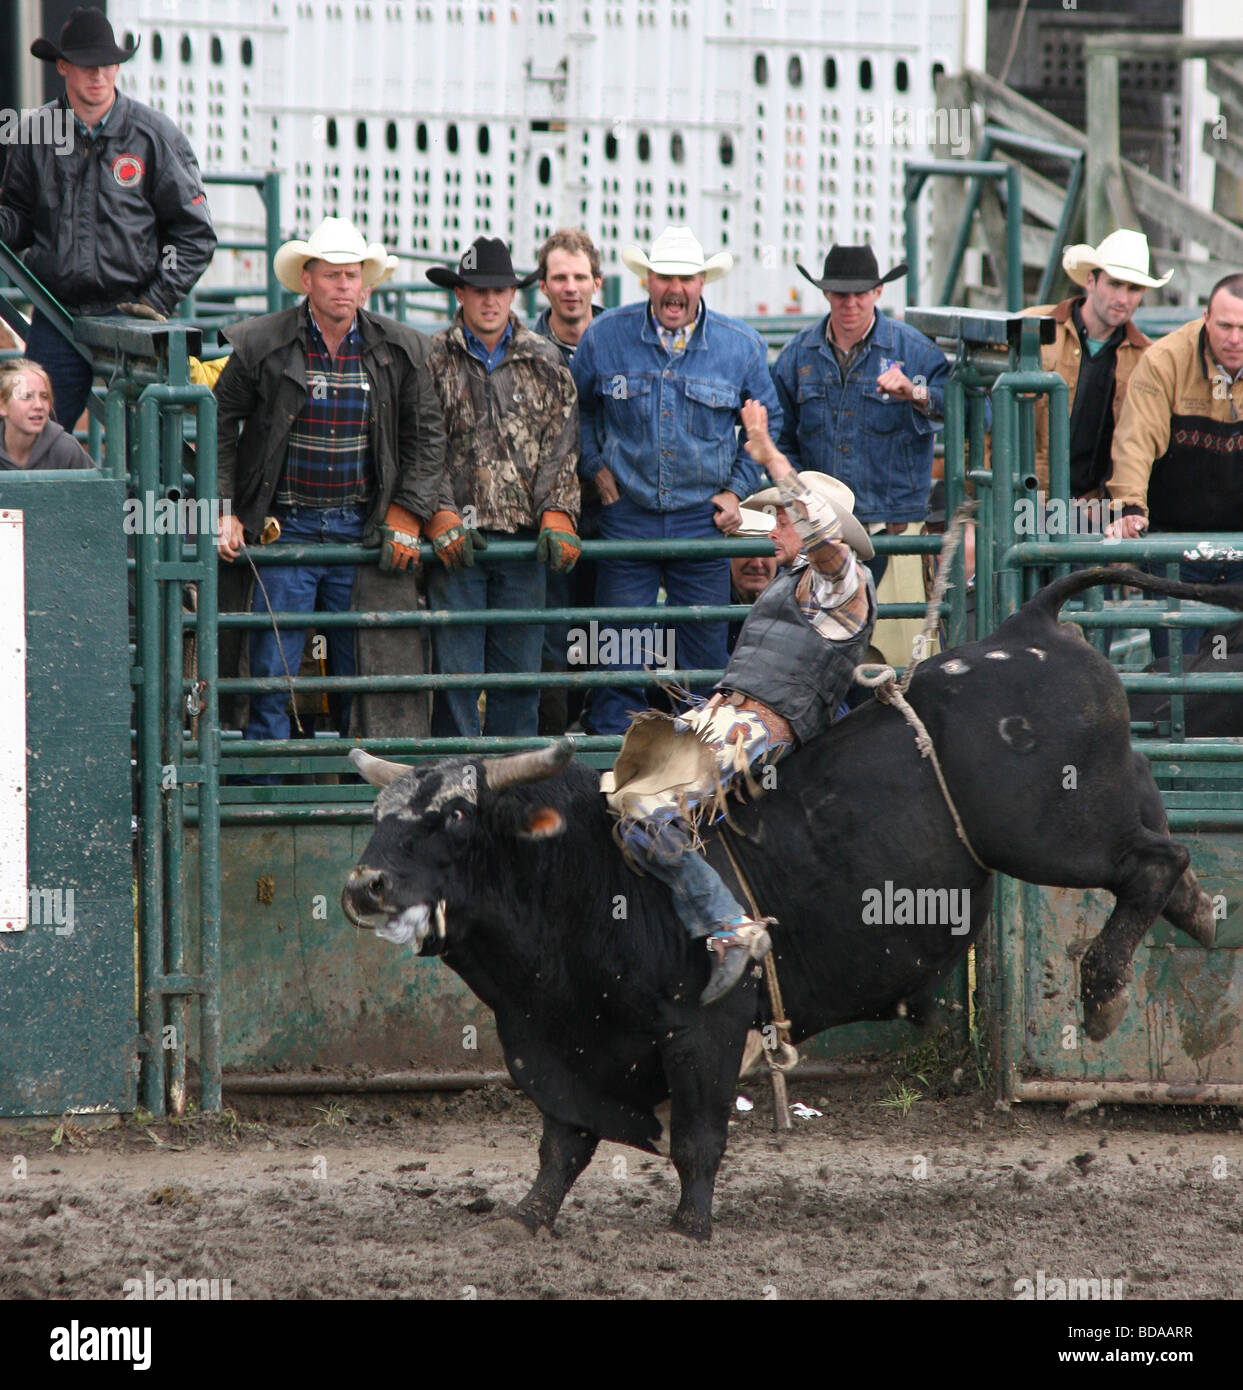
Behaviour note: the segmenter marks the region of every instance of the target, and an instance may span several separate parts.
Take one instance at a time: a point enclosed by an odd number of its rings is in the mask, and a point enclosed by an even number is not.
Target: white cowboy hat
[[[832,476],[812,470],[804,470],[799,473],[799,479],[809,490],[832,506],[841,523],[842,537],[862,560],[874,558],[874,548],[866,530],[853,515],[854,494],[848,486]],[[741,506],[750,509],[765,509],[775,513],[775,508],[787,506],[777,487],[771,486],[745,499]]]
[[[703,248],[689,226],[667,226],[653,244],[650,259],[638,245],[628,245],[621,250],[621,259],[628,268],[638,275],[643,275],[650,271],[667,276],[688,276],[702,273],[706,284],[726,276],[733,267],[734,259],[729,252],[720,252],[705,260]]]
[[[1172,269],[1159,279],[1149,275],[1150,265],[1149,245],[1145,234],[1136,230],[1120,229],[1110,234],[1095,249],[1087,244],[1077,244],[1064,249],[1062,267],[1074,283],[1084,286],[1089,271],[1098,270],[1127,283],[1148,288],[1165,286],[1173,274]]]
[[[274,272],[281,285],[295,293],[302,293],[301,272],[309,260],[322,260],[332,264],[362,263],[362,284],[364,288],[373,287],[388,276],[388,253],[380,243],[368,243],[355,226],[345,219],[326,217],[306,241],[294,240],[285,243],[276,251],[273,261]]]

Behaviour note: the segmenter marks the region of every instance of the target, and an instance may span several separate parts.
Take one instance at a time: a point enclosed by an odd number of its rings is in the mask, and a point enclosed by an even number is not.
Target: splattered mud
[[[496,1217],[524,1194],[535,1174],[540,1116],[523,1097],[501,1089],[439,1097],[238,1098],[231,1116],[143,1126],[131,1120],[112,1129],[8,1127],[3,1134],[11,1167],[0,1185],[0,1298],[122,1298],[129,1279],[217,1280],[233,1299],[314,1298],[1013,1298],[1021,1279],[1122,1279],[1124,1297],[1238,1298],[1243,1291],[1243,1138],[1234,1111],[1107,1108],[1068,1118],[1064,1106],[994,1109],[981,1093],[915,1101],[905,1114],[879,1079],[797,1084],[791,1097],[824,1112],[780,1139],[771,1131],[765,1087],[747,1087],[757,1107],[736,1119],[717,1188],[715,1238],[701,1247],[666,1229],[677,1198],[676,1174],[666,1161],[606,1143],[572,1191],[552,1236],[529,1237]]]

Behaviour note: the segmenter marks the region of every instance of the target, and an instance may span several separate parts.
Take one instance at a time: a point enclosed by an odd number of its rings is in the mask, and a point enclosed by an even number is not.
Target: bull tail
[[[1221,585],[1188,583],[1146,573],[1132,567],[1099,567],[1076,572],[1056,580],[1039,591],[1022,609],[1056,624],[1059,612],[1064,603],[1076,595],[1091,588],[1111,584],[1137,588],[1149,592],[1198,601],[1243,611],[1243,584]]]

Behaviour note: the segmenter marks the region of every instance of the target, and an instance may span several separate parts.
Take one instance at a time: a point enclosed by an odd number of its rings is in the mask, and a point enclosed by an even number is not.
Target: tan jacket
[[[1068,414],[1073,409],[1082,351],[1071,313],[1073,305],[1081,296],[1074,296],[1054,305],[1035,306],[1023,312],[1030,316],[1052,316],[1057,324],[1055,341],[1041,348],[1043,370],[1056,372],[1068,383]],[[1113,409],[1116,430],[1127,395],[1131,375],[1151,343],[1150,339],[1136,328],[1133,322],[1127,322],[1125,339],[1117,347]],[[1039,487],[1047,493],[1049,482],[1049,438],[1048,397],[1037,397],[1035,409],[1036,469]]]
[[[1243,380],[1227,383],[1208,355],[1202,317],[1184,325],[1155,342],[1135,372],[1113,440],[1113,470],[1108,489],[1113,500],[1134,511],[1150,513],[1150,488],[1157,496],[1150,518],[1155,529],[1200,531],[1210,525],[1236,530],[1235,499],[1243,466]]]

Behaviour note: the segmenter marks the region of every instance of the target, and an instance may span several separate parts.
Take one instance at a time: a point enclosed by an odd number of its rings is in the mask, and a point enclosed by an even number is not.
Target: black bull
[[[795,1041],[851,1021],[892,1018],[959,960],[988,917],[993,870],[1033,883],[1110,889],[1117,905],[1080,962],[1085,1028],[1091,1040],[1107,1037],[1125,1013],[1133,952],[1159,913],[1207,947],[1214,937],[1211,902],[1195,883],[1186,849],[1169,839],[1163,806],[1145,760],[1131,750],[1126,696],[1110,664],[1056,617],[1063,601],[1081,589],[1112,582],[1243,608],[1243,591],[1178,584],[1132,571],[1099,569],[1074,574],[1043,589],[991,637],[924,661],[910,685],[909,700],[929,731],[979,866],[958,835],[932,770],[899,712],[876,703],[863,707],[776,767],[776,786],[757,801],[733,807],[730,844],[764,911],[780,919],[772,940]],[[704,944],[687,939],[664,886],[629,869],[614,845],[596,775],[556,748],[506,758],[445,760],[414,769],[352,754],[367,779],[380,786],[375,832],[342,897],[349,919],[441,956],[493,1010],[510,1073],[545,1116],[538,1178],[514,1213],[530,1228],[551,1222],[602,1137],[671,1155],[682,1184],[674,1226],[705,1238],[746,1032],[764,1014],[765,1000],[752,976],[710,1008],[697,1003],[710,966]],[[895,912],[904,889],[928,906],[969,901],[969,932],[949,911]],[[708,853],[720,867],[719,835],[707,835]]]

